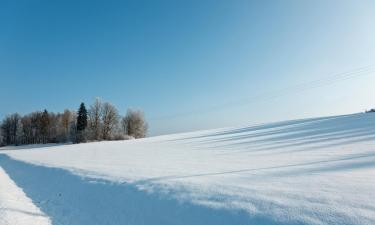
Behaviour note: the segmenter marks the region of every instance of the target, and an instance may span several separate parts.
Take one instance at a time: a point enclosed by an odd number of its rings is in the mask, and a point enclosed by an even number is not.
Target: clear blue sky
[[[69,0],[61,1],[39,0],[0,1],[0,117],[12,112],[25,113],[46,108],[51,111],[62,111],[66,108],[76,109],[81,101],[90,104],[97,95],[116,105],[122,114],[130,107],[143,109],[149,121],[151,135],[298,118],[358,112],[375,106],[375,73],[370,71],[366,74],[354,73],[347,80],[330,76],[375,64],[375,1],[333,1],[265,1],[191,0],[187,1],[171,0],[95,1]],[[318,79],[323,79],[322,84],[313,85]]]

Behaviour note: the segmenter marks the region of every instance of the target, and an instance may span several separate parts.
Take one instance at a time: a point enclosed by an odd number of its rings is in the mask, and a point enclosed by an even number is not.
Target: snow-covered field
[[[5,203],[9,195],[19,196],[21,189],[27,196],[23,196],[20,201],[27,201],[29,197],[35,205],[27,208],[37,215],[46,214],[54,224],[184,224],[188,225],[205,224],[375,224],[375,113],[369,113],[289,121],[242,127],[212,130],[126,141],[92,143],[76,145],[5,147],[0,151],[0,165],[1,182],[8,182],[11,188],[0,188],[0,206],[3,211],[14,206]],[[13,217],[20,216],[14,212]],[[14,182],[8,179],[6,173]],[[1,220],[0,224],[7,224]]]
[[[0,224],[9,225],[27,225],[31,224],[43,225],[47,225],[51,224],[50,220],[39,210],[25,194],[8,176],[0,166]]]

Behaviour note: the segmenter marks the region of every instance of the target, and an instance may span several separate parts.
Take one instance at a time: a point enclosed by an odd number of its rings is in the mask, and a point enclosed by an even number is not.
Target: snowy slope
[[[27,225],[31,224],[40,225],[47,225],[51,224],[49,218],[44,215],[32,202],[24,193],[9,177],[0,166],[0,224],[7,225]]]
[[[36,147],[21,147],[17,150],[5,148],[1,152],[6,154],[0,158],[0,163],[14,181],[19,184],[32,199],[57,198],[60,208],[53,204],[39,206],[58,224],[85,224],[85,215],[95,214],[97,222],[112,224],[253,224],[364,224],[375,224],[375,114],[355,114],[350,115],[290,121],[243,127],[231,128],[163,136],[139,140],[92,143],[75,145]],[[65,210],[69,215],[68,204],[61,201],[61,194],[71,196],[76,191],[80,197],[89,194],[82,199],[78,198],[81,203],[87,201],[93,206],[92,198],[107,203],[106,207],[114,209],[100,213],[100,208],[82,206],[81,213],[73,214],[84,222],[71,223],[75,220],[61,222],[67,218],[59,214]],[[61,189],[59,195],[37,192],[40,188],[31,182],[39,179],[52,180],[58,183],[50,189],[62,184],[73,187]],[[147,207],[151,204],[157,208],[157,214]],[[137,196],[130,200],[132,207],[126,202],[130,195]],[[121,217],[121,212],[129,213],[127,217]],[[87,177],[78,181],[75,177]],[[152,216],[154,223],[146,219]],[[53,185],[45,181],[44,186]],[[120,205],[119,196],[124,199]],[[213,219],[221,215],[217,222]],[[91,190],[86,193],[80,189]],[[27,171],[26,175],[18,171]],[[135,213],[143,216],[134,217]],[[157,223],[157,218],[164,218]],[[65,170],[73,173],[66,174]]]

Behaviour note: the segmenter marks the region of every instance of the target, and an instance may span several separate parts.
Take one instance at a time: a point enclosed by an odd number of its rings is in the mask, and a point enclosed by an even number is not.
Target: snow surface
[[[44,215],[32,202],[24,193],[9,177],[0,166],[0,224],[5,225],[27,225],[31,224],[40,225],[47,225],[51,224],[49,218]]]
[[[375,224],[375,113],[369,113],[289,121],[243,127],[221,129],[163,136],[136,140],[93,143],[74,145],[3,148],[0,164],[9,175],[44,212],[52,218],[53,224],[273,224]],[[37,204],[42,201],[49,201],[49,204]]]

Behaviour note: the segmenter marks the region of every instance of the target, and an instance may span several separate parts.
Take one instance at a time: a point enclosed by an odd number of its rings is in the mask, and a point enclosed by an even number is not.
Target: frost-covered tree
[[[103,122],[102,131],[102,138],[105,140],[110,140],[118,124],[119,119],[118,110],[111,104],[107,102],[106,101],[103,105],[102,110],[102,124]]]
[[[16,139],[15,143],[16,145],[20,145],[24,144],[25,139],[24,141],[23,125],[21,121],[21,118],[20,118],[17,123],[16,134]]]
[[[49,125],[48,138],[47,142],[50,143],[57,143],[62,142],[61,139],[60,139],[63,134],[61,120],[62,114],[60,113],[54,113],[50,112],[49,115]]]
[[[73,120],[72,120],[70,124],[69,135],[69,140],[74,143],[77,143],[77,119]]]
[[[66,109],[61,115],[59,120],[59,124],[58,128],[59,130],[58,141],[61,142],[66,142],[70,140],[70,132],[71,124],[74,119],[73,117],[73,113],[70,110]]]
[[[90,135],[93,140],[100,140],[101,138],[102,121],[101,119],[103,111],[103,104],[100,98],[96,98],[95,101],[90,107],[88,115],[89,115],[89,121]]]
[[[142,111],[129,109],[127,112],[126,116],[122,119],[121,124],[123,130],[126,135],[131,136],[135,138],[142,138],[146,136],[148,128],[147,122],[145,120],[144,114]]]
[[[107,102],[103,103],[98,97],[87,112],[84,103],[81,104],[77,113],[66,109],[63,113],[53,113],[46,110],[42,111],[37,111],[21,116],[16,113],[6,116],[0,124],[0,145],[11,145],[47,143],[80,142],[88,140],[121,140],[126,139],[128,135],[138,138],[146,136],[147,126],[142,112],[129,110],[125,118],[120,123],[120,117],[115,106]]]

